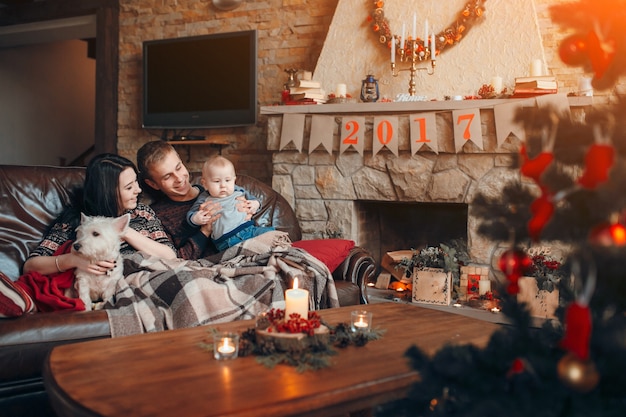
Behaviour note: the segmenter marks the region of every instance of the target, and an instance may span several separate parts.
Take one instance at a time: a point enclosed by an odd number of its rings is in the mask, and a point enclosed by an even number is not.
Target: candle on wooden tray
[[[353,332],[364,332],[368,331],[371,327],[372,321],[372,313],[362,310],[356,310],[351,312],[351,328]]]
[[[307,290],[298,288],[298,279],[294,278],[293,288],[286,291],[285,294],[285,319],[288,320],[292,314],[299,314],[301,318],[308,319],[309,293]]]
[[[239,340],[239,335],[235,333],[225,333],[219,332],[214,334],[214,358],[218,360],[228,360],[237,358],[238,354]]]

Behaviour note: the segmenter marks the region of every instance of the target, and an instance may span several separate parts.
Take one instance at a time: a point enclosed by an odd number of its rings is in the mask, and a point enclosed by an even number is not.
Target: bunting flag
[[[494,106],[494,116],[496,132],[496,139],[497,147],[501,146],[511,133],[523,142],[526,140],[526,135],[524,127],[521,123],[516,123],[515,118],[517,111],[524,106],[525,100],[514,100],[509,103]]]
[[[384,146],[396,156],[398,156],[398,134],[397,136],[398,117],[394,116],[379,116],[381,117],[374,117],[372,147],[373,155],[376,155]]]
[[[469,141],[473,142],[479,149],[483,150],[483,142],[481,125],[480,112],[478,108],[472,109],[452,110],[453,132],[455,147],[455,151],[457,152],[461,151],[464,145]]]
[[[418,113],[410,115],[410,133],[411,155],[415,155],[419,151],[427,147],[438,155],[438,133],[436,121],[436,112],[428,112],[426,113]]]
[[[323,146],[329,154],[332,154],[332,149],[335,125],[335,116],[313,115],[311,118],[311,125],[309,145],[309,154],[318,148],[319,144]]]
[[[289,143],[292,143],[300,153],[302,150],[304,131],[305,114],[284,114],[283,117],[279,150],[283,150]]]
[[[365,118],[363,117],[343,116],[340,143],[340,154],[342,154],[350,147],[357,151],[363,157],[365,130]]]

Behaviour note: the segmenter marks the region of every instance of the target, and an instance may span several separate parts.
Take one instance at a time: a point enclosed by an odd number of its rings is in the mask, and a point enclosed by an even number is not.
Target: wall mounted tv
[[[255,124],[257,111],[257,34],[255,30],[170,39],[145,41],[143,46],[143,128],[186,129],[243,126]]]

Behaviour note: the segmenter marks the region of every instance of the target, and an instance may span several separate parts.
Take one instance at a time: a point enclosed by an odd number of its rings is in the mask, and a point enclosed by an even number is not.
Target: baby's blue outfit
[[[244,195],[247,200],[257,200],[255,197],[248,194],[245,189],[239,186],[235,186],[234,191],[230,196],[220,198],[212,197],[206,190],[200,193],[191,209],[187,214],[187,220],[190,225],[195,226],[200,226],[193,223],[191,219],[199,209],[200,205],[206,201],[213,201],[219,203],[222,209],[219,213],[222,215],[213,224],[211,239],[218,250],[222,251],[232,246],[245,240],[276,229],[273,227],[263,227],[257,226],[253,220],[245,220],[247,213],[239,211],[236,206],[238,202],[237,198]]]

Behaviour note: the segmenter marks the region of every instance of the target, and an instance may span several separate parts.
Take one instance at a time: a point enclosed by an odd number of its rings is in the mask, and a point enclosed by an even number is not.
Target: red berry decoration
[[[571,66],[584,66],[589,60],[587,49],[587,38],[579,34],[574,34],[564,39],[559,48],[559,56],[564,63]]]
[[[510,249],[504,252],[499,259],[498,266],[505,275],[509,281],[509,284],[506,291],[510,294],[517,294],[519,290],[518,280],[528,272],[533,265],[532,260],[527,254],[526,252],[518,248]]]

